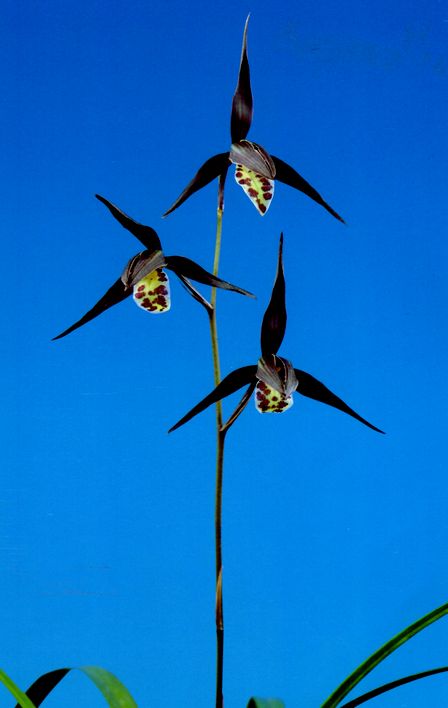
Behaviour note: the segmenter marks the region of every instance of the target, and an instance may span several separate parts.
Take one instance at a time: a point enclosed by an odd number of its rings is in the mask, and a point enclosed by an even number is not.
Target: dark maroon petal
[[[384,434],[384,432],[370,423],[359,415],[338,397],[333,393],[322,383],[309,374],[301,370],[295,369],[296,376],[298,381],[297,391],[303,395],[336,408],[345,413],[351,416],[372,429],[380,433]]]
[[[276,175],[276,170],[275,165],[271,157],[263,147],[257,144],[247,140],[241,140],[240,142],[232,144],[229,156],[230,161],[235,164],[241,164],[261,176],[270,179],[274,179]]]
[[[251,125],[253,113],[253,104],[250,80],[250,72],[247,54],[247,30],[250,15],[248,16],[244,28],[242,48],[239,72],[237,86],[233,97],[231,117],[231,137],[232,143],[238,142],[246,137]]]
[[[106,310],[122,301],[132,294],[132,290],[125,287],[125,286],[120,278],[116,281],[101,299],[97,303],[94,307],[90,310],[79,320],[74,324],[60,334],[53,338],[53,341],[64,337],[104,312]]]
[[[254,297],[251,293],[239,287],[217,277],[207,271],[190,259],[178,256],[165,257],[166,267],[172,270],[179,276],[185,276],[185,277],[207,285],[233,291],[247,296]]]
[[[272,155],[271,156],[276,168],[276,179],[302,192],[306,195],[325,208],[330,214],[343,223],[345,223],[344,219],[328,204],[324,200],[318,192],[288,164],[280,159]]]
[[[155,230],[150,227],[137,222],[123,212],[116,206],[100,195],[96,194],[96,198],[103,203],[122,226],[129,231],[150,251],[161,250],[161,246],[159,238]]]
[[[225,152],[214,156],[205,162],[198,171],[194,177],[180,195],[174,203],[162,216],[166,216],[176,209],[194,193],[208,184],[228,169],[229,153]]]
[[[26,694],[33,704],[38,708],[45,699],[65,676],[72,670],[68,668],[62,668],[51,671],[42,675],[27,689]],[[20,704],[17,704],[15,708],[20,708]]]
[[[279,246],[277,272],[270,301],[263,318],[261,330],[261,349],[263,357],[272,354],[276,354],[279,349],[284,337],[286,327],[287,319],[285,300],[285,281],[283,269],[282,253],[283,243],[283,234],[281,234]]]
[[[169,432],[174,431],[211,405],[217,402],[223,398],[230,395],[235,392],[243,386],[253,382],[257,368],[257,365],[242,367],[232,372],[222,380],[218,386],[193,408],[170,429]]]
[[[223,426],[222,425],[221,431],[226,432],[230,428],[245,409],[253,393],[256,386],[256,381],[253,381],[246,390],[243,396],[239,402],[237,406],[229,418]]]
[[[196,301],[203,305],[206,310],[210,313],[213,311],[213,307],[201,294],[192,284],[187,278],[180,274],[176,273],[181,283]]]

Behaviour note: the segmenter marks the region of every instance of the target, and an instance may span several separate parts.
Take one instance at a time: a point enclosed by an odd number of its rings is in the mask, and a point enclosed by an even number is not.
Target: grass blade
[[[265,699],[261,698],[252,697],[248,703],[247,708],[285,708],[285,704],[281,700],[272,698]]]
[[[0,673],[0,678],[19,701],[15,708],[37,708],[70,671],[77,670],[85,674],[96,686],[106,700],[110,708],[138,708],[136,703],[126,688],[115,675],[100,667],[92,666],[86,666],[78,668],[67,668],[54,670],[40,676],[29,688],[26,695],[20,692],[14,685],[7,676]],[[16,694],[6,682],[5,677],[16,690]]]
[[[381,694],[399,687],[408,683],[441,673],[448,671],[448,667],[442,667],[430,670],[429,670],[415,674],[390,682],[368,692],[344,704],[341,708],[355,708],[363,703],[364,703]]]
[[[35,706],[25,693],[23,693],[9,677],[4,671],[0,669],[0,682],[5,686],[18,702],[19,708],[35,708]]]
[[[100,667],[90,666],[80,667],[80,671],[84,672],[93,682],[101,692],[111,708],[139,708],[126,688],[115,675]]]
[[[386,658],[402,645],[418,633],[448,613],[448,602],[440,607],[427,614],[394,637],[375,652],[344,680],[340,685],[324,702],[320,708],[336,708],[352,689],[369,673]]]

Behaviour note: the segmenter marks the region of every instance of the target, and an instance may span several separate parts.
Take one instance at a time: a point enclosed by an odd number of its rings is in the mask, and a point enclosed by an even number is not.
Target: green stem
[[[222,493],[225,432],[221,431],[223,421],[222,414],[222,405],[220,401],[216,405],[216,425],[217,437],[216,470],[215,517],[215,547],[216,569],[216,623],[217,645],[216,684],[216,708],[223,708],[223,666],[224,644],[224,629],[222,591]],[[211,340],[215,388],[221,381],[220,371],[219,351],[216,312],[216,302],[217,298],[216,288],[212,288],[211,303],[212,307],[209,313],[210,332]],[[213,269],[213,274],[218,275],[221,244],[223,205],[221,194],[222,187],[220,179],[217,214],[215,249]]]

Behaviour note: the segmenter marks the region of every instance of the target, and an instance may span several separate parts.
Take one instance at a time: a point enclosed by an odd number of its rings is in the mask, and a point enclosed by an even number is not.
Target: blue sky
[[[165,431],[213,386],[207,316],[172,278],[172,309],[165,317],[150,316],[126,301],[60,342],[49,341],[93,305],[141,247],[92,196],[99,192],[137,219],[157,229],[166,253],[189,256],[211,270],[214,244],[216,183],[197,193],[166,220],[160,218],[205,159],[229,148],[230,104],[236,81],[244,20],[251,10],[248,44],[255,117],[249,137],[297,168],[347,221],[346,228],[300,193],[278,183],[270,212],[262,219],[230,176],[227,186],[220,274],[257,294],[256,302],[232,293],[218,293],[222,373],[258,360],[260,325],[274,279],[279,232],[283,230],[289,325],[280,353],[327,385],[388,435],[380,436],[343,414],[296,395],[294,408],[280,416],[259,416],[251,403],[228,435],[224,487],[225,697],[228,708],[243,706],[251,694],[282,696],[288,708],[318,706],[337,684],[374,649],[418,617],[447,601],[446,362],[447,243],[446,164],[448,6],[445,2],[384,2],[242,3],[48,2],[44,4],[4,2],[1,56],[2,222],[4,257],[2,324],[2,478],[0,534],[2,666],[23,688],[51,667],[97,664],[116,672],[141,706],[212,706],[214,685],[214,415],[211,409],[169,437]],[[365,690],[396,677],[447,663],[447,624],[442,620],[397,652],[364,683]],[[379,707],[446,706],[447,680],[438,676],[376,700]],[[80,677],[70,676],[45,703],[49,706],[99,706],[102,700]]]

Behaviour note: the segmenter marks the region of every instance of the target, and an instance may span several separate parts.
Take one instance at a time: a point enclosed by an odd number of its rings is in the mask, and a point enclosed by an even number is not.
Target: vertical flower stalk
[[[216,470],[215,503],[215,552],[216,574],[216,625],[217,647],[216,670],[216,708],[223,708],[223,670],[224,636],[223,602],[222,589],[222,497],[224,453],[225,431],[222,431],[222,404],[220,400],[216,404]],[[213,287],[211,295],[211,307],[208,311],[209,315],[210,330],[215,386],[219,385],[221,380],[220,371],[219,348],[216,311],[217,295],[217,289]],[[219,270],[224,204],[224,177],[219,178],[217,209],[215,246],[213,272],[216,278]]]

